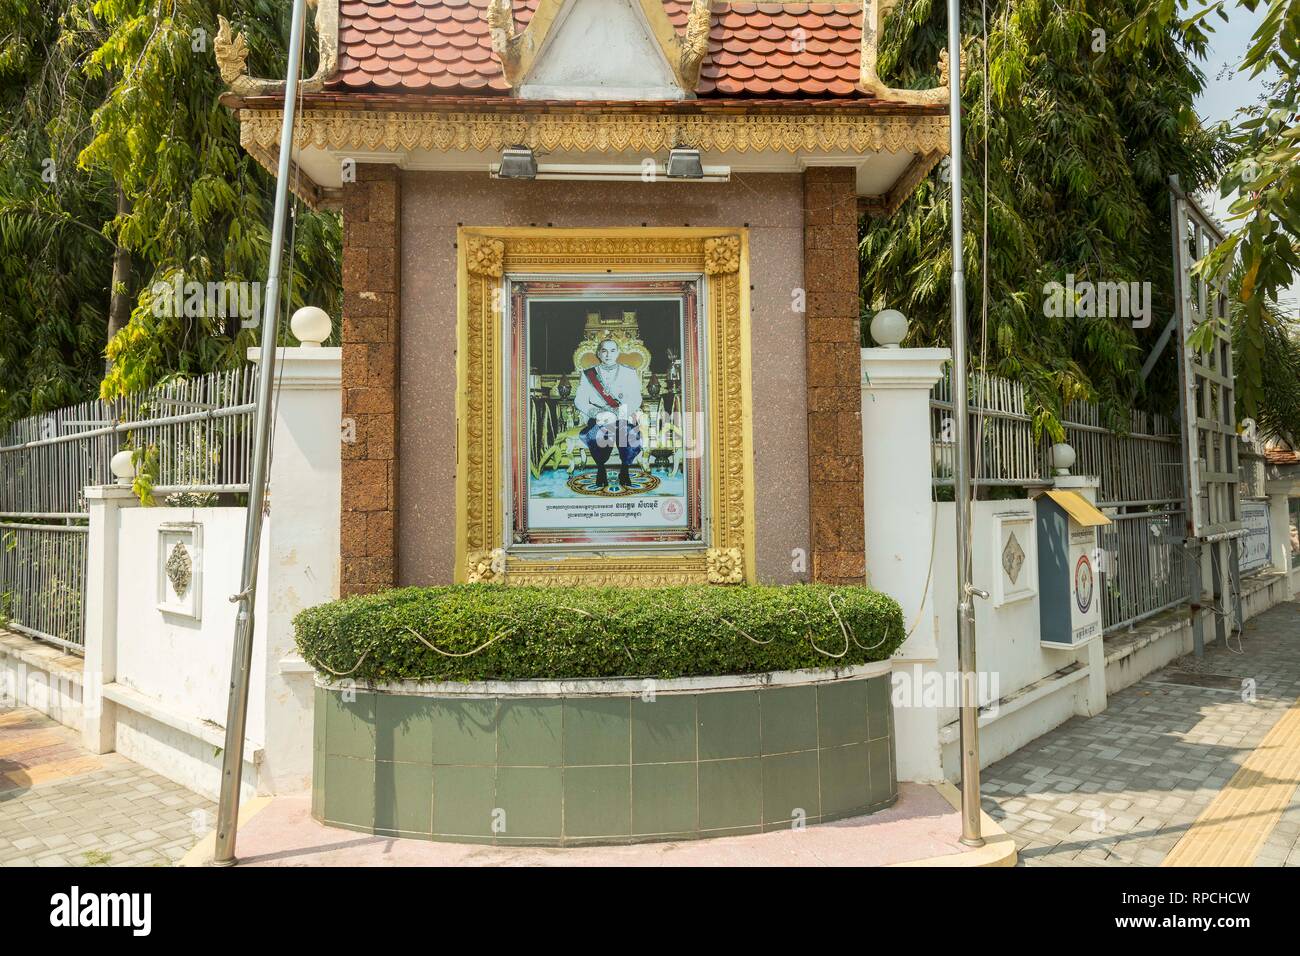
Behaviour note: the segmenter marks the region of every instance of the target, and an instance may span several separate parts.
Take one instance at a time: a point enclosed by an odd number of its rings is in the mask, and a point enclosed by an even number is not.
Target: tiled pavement
[[[80,749],[79,735],[31,709],[0,711],[0,866],[170,865],[178,860],[212,824],[216,806],[207,800],[115,753],[97,756]]]
[[[1269,730],[1300,697],[1300,604],[1280,604],[1248,622],[1243,639],[1209,647],[1201,663],[1188,656],[1109,698],[1107,710],[1092,718],[1074,718],[984,771],[981,789],[985,810],[1016,839],[1022,865],[1159,865]],[[1298,787],[1253,862],[1257,866],[1300,866],[1300,791]],[[1242,681],[1253,680],[1255,700],[1243,700]],[[1218,683],[1222,689],[1192,684]]]

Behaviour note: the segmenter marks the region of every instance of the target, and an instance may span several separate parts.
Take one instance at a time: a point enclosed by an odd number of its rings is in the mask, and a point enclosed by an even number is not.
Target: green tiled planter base
[[[663,692],[648,701],[630,691],[602,696],[472,696],[401,693],[389,688],[344,690],[318,685],[315,706],[313,817],[329,825],[386,835],[472,843],[565,846],[693,839],[768,831],[869,813],[891,805],[897,797],[888,667],[868,665],[873,671],[818,683]]]

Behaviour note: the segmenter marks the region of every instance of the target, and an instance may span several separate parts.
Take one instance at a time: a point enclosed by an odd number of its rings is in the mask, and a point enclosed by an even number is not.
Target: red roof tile
[[[834,3],[714,3],[709,46],[696,91],[701,98],[787,97],[814,98],[860,96],[855,86],[858,76],[862,13],[860,1]],[[339,0],[339,69],[327,88],[336,91],[392,90],[406,92],[511,94],[491,45],[484,14],[489,0]],[[662,0],[670,21],[679,32],[684,32],[691,0]],[[516,30],[524,29],[540,0],[515,0]]]

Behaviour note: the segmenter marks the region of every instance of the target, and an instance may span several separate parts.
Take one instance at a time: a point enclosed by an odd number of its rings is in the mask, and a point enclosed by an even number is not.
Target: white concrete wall
[[[116,709],[114,750],[197,792],[215,799],[222,767],[219,747],[226,716],[236,607],[228,598],[238,591],[246,509],[234,507],[212,508],[132,508],[122,512],[118,539],[117,652],[115,680],[105,685],[105,693]],[[158,540],[160,525],[191,521],[202,528],[202,545],[194,565],[201,596],[200,620],[158,609]],[[256,622],[246,738],[250,755],[261,751],[265,737],[266,701],[264,656],[256,653],[266,643],[264,618],[260,613]],[[249,793],[270,791],[249,764],[244,771]],[[259,611],[265,606],[268,584],[265,556],[259,570]]]
[[[236,607],[228,598],[238,591],[246,514],[245,508],[220,507],[216,508],[134,508],[123,512],[118,542],[119,580],[117,617],[118,649],[116,681],[142,694],[173,714],[221,726],[225,723]],[[158,535],[161,524],[192,521],[202,528],[202,549],[195,568],[201,585],[202,613],[199,621],[157,608]],[[260,742],[264,737],[265,696],[253,693],[249,701],[248,738]],[[255,655],[250,686],[259,687],[265,683],[265,662]],[[258,591],[265,596],[266,576],[263,560]],[[254,644],[266,640],[259,622]]]
[[[1034,516],[1035,503],[1029,500],[975,501],[972,510],[972,585],[990,593],[990,599],[974,598],[977,672],[981,706],[1019,696],[1028,687],[1035,691],[1024,700],[1002,703],[980,719],[980,760],[983,767],[1005,756],[1079,712],[1086,681],[1074,673],[1053,679],[1059,672],[1080,661],[1087,663],[1087,648],[1064,650],[1040,645],[1039,593],[997,606],[993,598],[996,578],[1001,574],[998,517]],[[941,636],[938,671],[948,673],[957,672],[955,506],[952,502],[937,502],[937,531],[932,575],[937,629]],[[945,776],[955,780],[960,769],[956,734],[957,702],[948,699],[939,714]],[[1021,543],[1032,561],[1037,554],[1037,540]],[[1035,525],[1027,527],[1036,535]]]
[[[236,607],[228,598],[240,590],[246,508],[141,508],[126,488],[87,488],[90,509],[85,676],[94,682],[96,708],[86,707],[82,722],[83,743],[95,753],[115,750],[199,793],[215,799],[219,783],[226,725]],[[280,349],[274,449],[269,482],[269,512],[263,525],[259,561],[242,786],[245,795],[300,791],[311,784],[312,674],[294,649],[292,619],[299,610],[336,598],[339,580],[341,363],[340,349]],[[198,615],[160,605],[160,566],[166,557],[158,542],[164,525],[195,525],[193,572]]]

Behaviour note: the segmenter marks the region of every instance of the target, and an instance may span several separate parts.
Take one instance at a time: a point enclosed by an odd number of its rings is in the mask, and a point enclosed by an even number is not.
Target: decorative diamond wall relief
[[[165,565],[165,570],[175,597],[182,598],[188,589],[191,580],[192,562],[188,551],[183,543],[177,542],[173,547]]]
[[[990,566],[1000,566],[1003,573],[995,576],[990,589],[993,607],[997,607],[1026,599],[1037,593],[1036,537],[1033,516],[1023,511],[1008,511],[992,515],[991,542]]]
[[[201,616],[202,542],[202,524],[198,522],[167,522],[159,525],[156,579],[157,608],[166,614],[199,620]]]
[[[1009,536],[1002,552],[1002,566],[1012,584],[1016,583],[1024,561],[1024,552],[1017,539],[1013,530]]]

